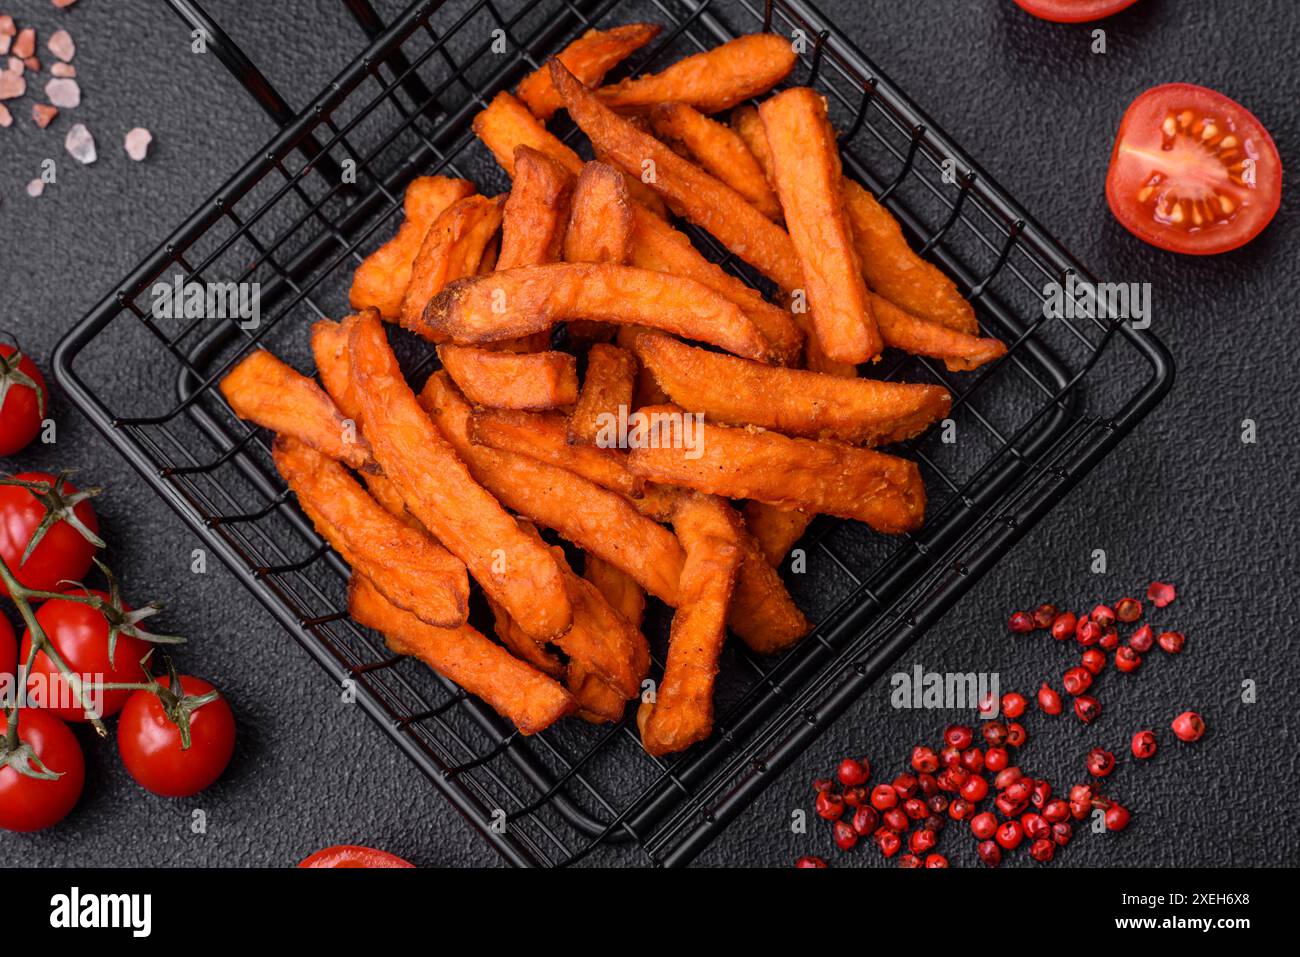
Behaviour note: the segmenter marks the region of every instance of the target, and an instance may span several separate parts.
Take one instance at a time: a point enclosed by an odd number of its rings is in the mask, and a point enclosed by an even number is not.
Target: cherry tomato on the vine
[[[7,618],[0,614],[0,681],[4,676],[8,676],[9,680],[14,680],[17,674],[18,652],[18,645],[14,629]],[[3,688],[0,686],[0,698],[3,698]],[[12,688],[10,690],[16,693],[16,689]]]
[[[61,590],[62,583],[80,581],[90,569],[97,546],[68,521],[68,514],[73,515],[93,536],[98,536],[98,521],[89,499],[79,498],[79,490],[65,480],[44,472],[24,472],[13,476],[14,480],[49,484],[50,491],[39,496],[30,489],[13,485],[0,485],[0,556],[19,583],[28,588],[47,591]],[[25,562],[23,555],[46,515],[47,507],[60,512],[60,517],[50,526]],[[7,595],[9,590],[0,582],[0,595]],[[69,500],[74,503],[70,509],[66,507]]]
[[[91,682],[124,683],[144,681],[141,662],[151,649],[151,643],[127,634],[119,634],[110,660],[109,647],[110,625],[104,613],[87,604],[70,599],[49,599],[36,609],[36,619],[59,655],[73,673]],[[39,651],[26,678],[31,704],[57,715],[67,721],[80,722],[88,719],[59,670],[44,651]],[[92,703],[97,704],[97,717],[107,717],[118,713],[132,694],[130,690],[103,690],[92,693]],[[21,660],[26,661],[31,649],[31,629],[24,629],[20,652]],[[107,593],[91,589],[89,594],[108,600]],[[78,591],[68,593],[79,596],[87,593]],[[123,603],[122,611],[131,609]]]
[[[1071,23],[1089,22],[1110,16],[1132,6],[1138,0],[1015,0],[1016,4],[1033,16],[1054,22]]]
[[[410,868],[414,866],[407,861],[390,853],[365,846],[353,845],[339,845],[326,848],[316,852],[303,860],[297,867],[311,869],[344,868]]]
[[[45,380],[34,362],[12,345],[0,342],[0,455],[12,455],[26,447],[36,437],[48,407],[48,390]]]
[[[23,707],[19,712],[18,733],[20,743],[29,747],[44,768],[60,775],[53,779],[41,779],[22,774],[11,766],[0,767],[0,828],[11,831],[26,832],[41,830],[59,822],[72,810],[81,794],[84,782],[84,761],[80,746],[68,726],[48,712]],[[29,762],[29,766],[36,768],[36,762]],[[0,750],[4,740],[0,737]]]
[[[168,715],[158,695],[148,689],[132,692],[118,722],[118,744],[123,763],[134,779],[149,792],[168,797],[185,797],[195,794],[212,784],[226,768],[233,753],[235,737],[234,716],[225,698],[221,695],[189,712],[190,747],[183,751],[180,728]],[[181,690],[186,698],[203,696],[215,690],[209,682],[192,676],[180,676]]]

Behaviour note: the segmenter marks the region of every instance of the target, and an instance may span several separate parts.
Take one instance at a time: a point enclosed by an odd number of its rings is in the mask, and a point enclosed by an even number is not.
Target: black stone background
[[[943,671],[999,671],[1004,682],[1029,692],[1073,658],[1044,639],[1013,641],[1002,626],[1009,610],[1049,598],[1074,606],[1139,590],[1155,575],[1177,582],[1181,599],[1159,619],[1188,632],[1188,651],[1176,661],[1153,651],[1138,680],[1107,683],[1104,717],[1086,733],[1073,720],[1031,717],[1023,764],[1061,784],[1082,778],[1082,756],[1093,743],[1112,747],[1122,762],[1108,787],[1134,809],[1134,823],[1124,835],[1080,835],[1061,859],[1076,866],[1291,863],[1297,844],[1282,797],[1297,781],[1294,705],[1298,677],[1290,642],[1296,621],[1296,392],[1299,216],[1292,186],[1272,227],[1244,251],[1209,259],[1181,258],[1142,245],[1114,223],[1102,196],[1105,170],[1118,119],[1134,96],[1155,83],[1182,80],[1218,88],[1250,106],[1273,132],[1287,165],[1297,162],[1299,86],[1291,44],[1300,22],[1292,0],[1145,0],[1106,23],[1109,53],[1091,55],[1089,29],[1035,22],[1007,0],[823,0],[823,8],[1001,183],[1101,276],[1154,283],[1155,329],[1178,358],[1178,383],[1166,403],[899,664]],[[320,671],[223,568],[190,573],[191,534],[68,404],[55,396],[58,445],[33,449],[7,467],[73,467],[108,490],[98,505],[119,571],[133,594],[167,598],[166,624],[190,636],[185,668],[215,679],[234,703],[241,731],[237,757],[221,783],[194,801],[168,801],[142,793],[121,769],[110,746],[89,742],[87,794],[69,820],[48,834],[0,836],[0,862],[10,865],[284,865],[335,841],[377,844],[423,865],[495,865],[495,855],[370,723],[342,704]],[[41,133],[20,106],[15,127],[0,131],[0,319],[45,363],[59,337],[271,135],[274,129],[214,58],[190,55],[186,30],[162,2],[87,0],[60,12],[43,0],[1,0],[0,8],[39,28],[41,40],[61,24],[73,32],[84,104]],[[846,754],[868,754],[884,776],[899,772],[913,743],[936,740],[948,714],[891,709],[881,684],[848,713],[699,859],[707,865],[785,865],[802,853],[824,853],[836,863],[883,866],[874,850],[838,857],[818,821],[806,836],[790,832],[791,811],[811,804],[809,782]],[[360,36],[340,3],[209,0],[207,5],[295,105],[307,102],[360,48]],[[65,160],[61,136],[79,119],[96,133],[101,160],[87,169]],[[1212,730],[1198,746],[1180,746],[1164,729],[1186,707],[1202,711]],[[1143,726],[1162,731],[1162,753],[1140,768],[1126,757],[1129,734]],[[121,135],[139,123],[157,138],[148,163],[132,164],[121,151]],[[36,201],[22,191],[46,156],[62,157],[59,182]],[[958,865],[974,864],[973,841],[950,834],[941,844]],[[208,813],[208,834],[192,835],[187,824],[195,806]],[[1259,422],[1258,444],[1238,441],[1243,417]],[[1242,705],[1238,691],[1246,678],[1258,684],[1258,704]],[[1106,575],[1088,570],[1094,547],[1110,556]]]

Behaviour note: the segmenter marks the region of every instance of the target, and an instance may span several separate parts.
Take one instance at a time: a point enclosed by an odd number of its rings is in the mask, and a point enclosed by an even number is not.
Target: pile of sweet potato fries
[[[824,99],[812,89],[792,87],[752,105],[788,77],[797,59],[787,39],[768,34],[745,36],[654,73],[602,86],[606,73],[657,36],[657,25],[636,24],[587,33],[476,116],[474,131],[513,179],[509,194],[486,198],[465,180],[432,175],[409,184],[400,231],[358,266],[349,295],[354,314],[311,329],[319,385],[261,349],[247,356],[221,383],[234,413],[274,432],[273,459],[309,519],[352,568],[349,606],[355,620],[382,633],[395,652],[418,657],[531,735],[571,712],[593,722],[619,721],[634,699],[644,748],[654,756],[679,751],[711,734],[718,659],[728,630],[759,654],[787,650],[810,629],[776,570],[817,513],[860,521],[884,533],[907,533],[923,523],[925,493],[916,463],[871,449],[917,435],[949,412],[950,396],[941,386],[887,382],[858,375],[888,347],[943,360],[952,371],[970,370],[1005,353],[1002,343],[980,336],[972,309],[949,279],[909,248],[895,219],[861,185],[845,179]],[[394,323],[435,345],[441,366],[416,393],[399,370],[384,323]],[[676,216],[706,231],[774,284],[771,298],[706,259],[673,223]],[[648,683],[652,655],[641,629],[647,594],[674,609],[663,678]],[[597,160],[586,162],[545,125],[562,109],[586,136]],[[495,620],[491,639],[467,623],[471,577],[482,590]],[[582,574],[537,529],[547,529],[582,552]],[[623,429],[631,420],[663,428]]]

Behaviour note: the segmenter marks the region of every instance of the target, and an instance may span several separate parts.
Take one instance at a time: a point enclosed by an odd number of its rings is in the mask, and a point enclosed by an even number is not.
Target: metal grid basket
[[[1162,398],[1172,383],[1172,364],[1159,341],[1116,320],[1044,318],[1045,286],[1088,273],[943,134],[810,4],[799,0],[648,0],[450,0],[416,3],[387,27],[364,0],[346,0],[371,44],[308,108],[296,114],[194,0],[169,0],[282,126],[284,130],[78,325],[62,343],[53,362],[58,380],[79,407],[337,682],[353,682],[361,705],[507,860],[518,865],[687,863]],[[807,570],[783,569],[792,593],[816,627],[795,649],[775,659],[761,659],[733,641],[724,656],[713,738],[665,761],[644,754],[631,721],[601,728],[570,720],[534,737],[520,737],[487,708],[350,622],[345,611],[345,567],[305,521],[269,462],[269,436],[236,420],[213,385],[248,350],[263,345],[310,373],[307,327],[319,317],[343,315],[351,272],[400,222],[403,187],[414,175],[440,173],[470,178],[487,194],[508,184],[468,127],[475,112],[583,30],[643,19],[665,24],[664,34],[616,75],[646,71],[743,33],[769,29],[793,37],[803,55],[790,82],[815,86],[828,97],[848,172],[882,198],[923,253],[946,270],[975,304],[982,327],[1011,347],[1004,359],[975,373],[954,375],[928,359],[888,354],[876,373],[885,378],[943,383],[954,395],[951,426],[916,439],[900,451],[921,464],[931,504],[923,530],[892,539],[855,524],[818,519],[799,546]],[[259,282],[262,310],[259,324],[202,316],[161,320],[150,309],[151,288],[180,274],[186,282]],[[104,337],[128,340],[145,360],[135,381],[103,353]],[[415,385],[432,367],[428,349],[402,333],[397,348]],[[699,246],[727,268],[757,280],[705,234],[691,232]],[[646,622],[661,667],[668,616],[661,607]]]

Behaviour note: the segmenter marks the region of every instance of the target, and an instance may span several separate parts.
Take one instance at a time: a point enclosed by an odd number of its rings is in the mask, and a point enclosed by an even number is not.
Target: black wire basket
[[[1159,402],[1172,384],[1172,362],[1156,338],[1108,317],[1049,318],[1043,308],[1049,284],[1093,278],[810,4],[800,0],[648,0],[451,0],[416,3],[386,26],[365,0],[345,0],[370,43],[312,104],[297,114],[193,0],[169,0],[284,129],[67,336],[54,359],[56,377],[75,403],[334,679],[351,683],[363,707],[508,861],[520,865],[687,863]],[[308,325],[344,314],[352,269],[397,229],[404,185],[416,175],[443,173],[472,179],[486,195],[509,185],[469,127],[475,113],[583,30],[639,20],[663,23],[664,33],[614,76],[650,70],[743,33],[771,30],[791,37],[802,58],[789,82],[815,86],[828,97],[848,173],[869,187],[895,214],[916,246],[953,277],[974,303],[983,329],[1010,346],[1005,358],[974,373],[953,375],[924,358],[888,354],[875,373],[886,378],[943,383],[955,397],[950,421],[900,450],[920,463],[931,502],[926,524],[913,535],[887,538],[855,524],[818,519],[798,546],[801,570],[783,569],[789,588],[816,628],[788,654],[766,660],[733,641],[723,657],[713,738],[669,760],[647,756],[630,721],[602,728],[571,720],[522,738],[483,705],[350,622],[345,611],[345,567],[302,516],[269,462],[269,436],[238,421],[213,387],[241,356],[262,344],[309,373]],[[179,276],[186,282],[260,283],[259,321],[208,317],[159,319],[151,307],[152,289]],[[139,350],[143,379],[127,380],[102,347],[106,336]],[[432,368],[427,348],[401,333],[398,351],[415,384]],[[701,249],[750,280],[756,279],[705,234],[692,232]],[[660,667],[668,615],[661,608],[646,621]]]

